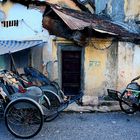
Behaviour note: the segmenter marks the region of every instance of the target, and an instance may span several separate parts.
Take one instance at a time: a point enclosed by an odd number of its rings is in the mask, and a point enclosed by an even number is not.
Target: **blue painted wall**
[[[100,14],[104,9],[107,13],[113,20],[118,21],[124,21],[124,16],[125,18],[124,11],[124,0],[95,0],[96,12],[98,14]]]

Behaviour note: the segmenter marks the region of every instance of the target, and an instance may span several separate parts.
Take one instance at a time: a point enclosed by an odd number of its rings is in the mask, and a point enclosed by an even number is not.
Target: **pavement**
[[[42,130],[40,131],[38,135],[30,139],[31,140],[87,140],[136,140],[140,140],[140,112],[136,112],[138,113],[130,116],[122,112],[118,112],[98,113],[88,113],[76,112],[78,113],[72,112],[62,112],[56,119],[51,122],[48,123],[44,123]],[[0,120],[0,126],[1,130],[0,135],[0,140],[20,140],[11,135],[7,130],[4,124],[4,120]]]

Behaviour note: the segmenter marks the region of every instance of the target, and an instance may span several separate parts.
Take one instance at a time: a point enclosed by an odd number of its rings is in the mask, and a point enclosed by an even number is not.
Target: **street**
[[[129,115],[125,114],[122,112],[116,112],[112,113],[113,112],[109,113],[61,113],[58,118],[57,118],[53,121],[48,123],[44,123],[43,128],[39,134],[30,140],[140,140],[140,113],[138,112],[134,115]],[[4,124],[4,120],[0,120],[1,121],[0,126],[1,130],[0,135],[0,140],[19,140],[10,134],[7,130]]]

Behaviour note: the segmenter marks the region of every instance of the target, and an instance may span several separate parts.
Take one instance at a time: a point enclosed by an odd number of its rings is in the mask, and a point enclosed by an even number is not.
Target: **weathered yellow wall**
[[[119,42],[118,53],[118,90],[120,90],[126,87],[127,84],[134,78],[139,75],[140,75],[140,54],[139,56],[140,52],[140,45],[136,45],[132,43],[123,42]]]
[[[8,1],[4,4],[0,3],[0,10],[4,11],[6,15],[6,17],[8,13],[11,8],[12,8],[13,4],[12,2]]]
[[[125,87],[128,82],[132,79],[134,73],[133,72],[133,60],[134,54],[133,47],[131,43],[119,42],[118,51],[118,89],[120,90],[121,88]]]
[[[99,50],[98,50],[93,47],[93,43],[99,44],[99,45],[103,47],[105,46],[105,42],[104,42],[97,40],[97,43],[94,39],[94,42],[89,44],[86,48],[85,46],[84,57],[82,61],[82,62],[84,65],[84,74],[82,75],[84,80],[84,84],[83,87],[85,95],[98,96],[105,94],[107,86],[108,87],[112,87],[116,86],[115,80],[114,72],[116,69],[112,63],[116,63],[112,61],[113,54],[111,57],[110,55],[111,49]],[[43,54],[43,59],[45,63],[50,63],[49,70],[49,75],[51,80],[57,80],[61,86],[61,73],[59,65],[59,59],[61,59],[58,52],[58,44],[72,44],[72,42],[61,38],[50,38],[50,40],[47,45],[48,46],[44,47]],[[109,41],[108,41],[106,45],[110,45],[113,43]],[[114,77],[114,78],[112,78],[112,74]],[[110,58],[111,60],[111,61],[109,60]]]
[[[131,19],[129,18],[135,18],[137,15],[140,20],[140,0],[125,0],[124,6],[124,9],[126,17],[127,18]]]
[[[102,87],[105,80],[106,60],[107,62],[107,52],[105,51],[101,51],[96,49],[95,50],[93,46],[90,46],[85,49],[85,60],[84,64],[85,74],[85,93],[88,95],[97,95],[97,94],[99,95],[102,90],[103,87]]]
[[[115,51],[115,45],[111,45],[114,43],[110,40],[96,39],[92,39],[92,40],[89,45],[85,49],[85,53],[84,70],[85,74],[84,72],[85,93],[86,95],[99,96],[106,94],[106,88],[109,87],[114,87],[116,82],[115,75],[113,79],[112,80],[112,75],[115,74],[116,68],[113,61],[117,61],[115,59],[113,60],[114,55],[116,55],[115,52],[111,53],[112,49],[113,46]],[[110,46],[112,46],[110,48],[106,49],[105,48]],[[100,49],[96,49],[97,47]],[[105,50],[100,50],[103,49]],[[94,48],[95,46],[96,48]]]
[[[126,87],[126,86],[132,79],[138,75],[140,75],[140,56],[139,58],[140,50],[140,45],[136,45],[132,43],[121,42],[117,43],[117,41],[114,45],[114,41],[112,45],[108,43],[108,45],[111,45],[111,47],[107,49],[103,50],[98,50],[93,47],[93,43],[90,43],[85,49],[83,62],[84,64],[84,73],[83,77],[84,81],[84,91],[85,95],[96,96],[101,96],[108,93],[105,91],[108,89],[106,88],[111,88],[121,90]],[[58,62],[58,43],[65,44],[73,43],[64,39],[58,38],[55,41],[55,38],[52,38],[50,42],[45,48],[44,52],[44,56],[46,63],[50,61],[50,70],[51,78],[52,80],[56,80],[60,82],[59,84],[61,84],[59,74],[62,71],[59,71]],[[105,43],[101,41],[99,44],[98,40],[99,45],[104,47]]]
[[[139,61],[140,59],[139,54],[140,46],[132,43],[124,42],[119,42],[118,55],[118,85],[118,90],[120,90],[126,86],[133,78],[140,74],[140,65]],[[125,0],[124,3],[124,8],[125,20],[130,20],[128,19],[135,20],[140,20],[140,0]]]

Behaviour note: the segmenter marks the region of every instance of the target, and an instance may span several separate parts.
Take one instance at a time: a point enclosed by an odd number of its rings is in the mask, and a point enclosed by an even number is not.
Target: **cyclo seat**
[[[136,82],[131,82],[133,83],[129,83],[127,87],[127,89],[135,90],[140,91],[140,85]]]

